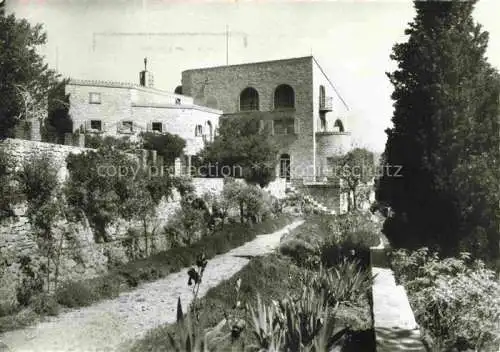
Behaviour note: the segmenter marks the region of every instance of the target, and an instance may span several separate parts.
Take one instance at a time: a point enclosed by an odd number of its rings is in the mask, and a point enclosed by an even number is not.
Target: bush
[[[41,278],[29,277],[23,279],[21,283],[16,289],[16,295],[18,303],[22,306],[27,306],[31,303],[32,297],[42,292],[43,290],[43,281]]]
[[[418,322],[424,329],[433,347],[443,351],[455,348],[462,350],[467,348],[484,351],[497,351],[500,346],[500,284],[497,277],[493,271],[487,269],[481,261],[472,261],[469,254],[464,253],[458,258],[450,258],[440,259],[435,252],[430,252],[426,247],[413,252],[402,250],[394,251],[391,255],[391,263],[399,281],[405,285]]]
[[[106,299],[115,298],[119,295],[121,283],[119,279],[116,276],[108,275],[103,277],[99,277],[91,281],[91,284],[93,288],[94,295],[98,298],[104,298]]]
[[[55,298],[45,293],[34,296],[31,302],[31,306],[34,312],[38,314],[43,315],[56,316],[59,312],[60,308]]]
[[[58,303],[64,306],[71,308],[86,306],[90,305],[94,302],[95,298],[94,292],[88,284],[84,282],[67,282],[57,289],[56,294],[56,299]]]

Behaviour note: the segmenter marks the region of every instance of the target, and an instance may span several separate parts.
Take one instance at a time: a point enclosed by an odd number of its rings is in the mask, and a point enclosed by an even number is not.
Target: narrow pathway
[[[95,305],[70,311],[31,327],[6,333],[0,336],[0,340],[12,351],[68,352],[77,351],[112,351],[123,350],[135,340],[142,337],[148,331],[160,325],[175,322],[177,300],[180,296],[185,310],[192,300],[192,294],[187,282],[187,268],[157,281],[145,284],[133,291],[124,293],[115,299],[104,301]],[[302,224],[304,220],[299,220],[271,234],[261,235],[251,242],[209,260],[204,276],[204,281],[200,288],[199,297],[205,295],[208,290],[234,275],[248,263],[250,257],[268,254],[278,247],[282,235]]]

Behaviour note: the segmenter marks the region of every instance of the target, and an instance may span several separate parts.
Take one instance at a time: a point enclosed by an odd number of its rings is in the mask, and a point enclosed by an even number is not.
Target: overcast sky
[[[346,125],[352,132],[357,143],[378,151],[383,151],[386,139],[384,129],[391,125],[392,103],[390,96],[392,89],[384,73],[396,67],[389,57],[393,44],[405,40],[403,32],[415,13],[411,2],[407,0],[397,1],[283,1],[250,0],[244,1],[152,0],[7,0],[7,9],[33,22],[43,23],[48,35],[48,44],[42,51],[50,65],[67,77],[128,82],[138,82],[138,73],[143,67],[143,57],[149,57],[148,69],[153,72],[157,88],[172,91],[180,83],[182,70],[187,69],[226,64],[226,25],[229,29],[229,63],[233,64],[314,55],[332,80],[351,109],[352,115]],[[492,64],[500,69],[500,0],[480,0],[473,16],[491,34],[488,55]]]

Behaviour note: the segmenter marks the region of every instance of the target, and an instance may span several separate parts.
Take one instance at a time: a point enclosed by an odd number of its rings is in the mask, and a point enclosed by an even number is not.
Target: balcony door
[[[290,167],[291,163],[290,162],[290,158],[289,154],[282,154],[280,157],[280,164],[279,162],[280,168],[280,178],[285,178],[287,183],[290,181]]]

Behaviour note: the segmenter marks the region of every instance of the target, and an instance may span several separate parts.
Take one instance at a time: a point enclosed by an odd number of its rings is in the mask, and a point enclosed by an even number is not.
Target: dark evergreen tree
[[[6,16],[0,16],[0,138],[12,136],[14,127],[20,119],[26,118],[24,102],[19,91],[29,92],[34,103],[44,107],[51,89],[58,84],[58,77],[54,71],[49,69],[42,56],[37,52],[37,48],[46,43],[46,34],[40,24],[32,25],[25,19],[17,19],[13,14]]]
[[[388,139],[384,155],[392,170],[402,167],[399,177],[387,173],[380,179],[377,194],[378,200],[391,206],[394,216],[386,220],[385,231],[395,246],[413,247],[425,245],[438,248],[445,254],[452,254],[464,249],[483,257],[497,257],[499,249],[500,199],[498,186],[500,182],[499,153],[499,77],[497,71],[488,64],[485,56],[488,40],[488,33],[482,30],[480,25],[474,22],[472,15],[475,1],[416,1],[414,5],[417,15],[405,33],[409,36],[408,41],[394,46],[391,58],[398,62],[398,69],[388,76],[394,86],[392,97],[394,101],[393,127],[387,130]]]

